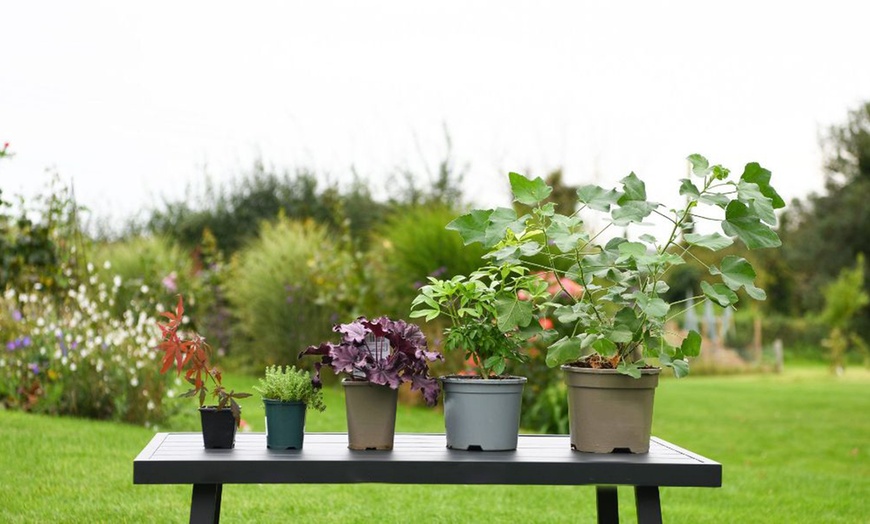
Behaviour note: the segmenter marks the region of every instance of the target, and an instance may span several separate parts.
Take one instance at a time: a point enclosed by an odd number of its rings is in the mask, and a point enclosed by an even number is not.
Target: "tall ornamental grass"
[[[301,223],[280,217],[275,223],[263,223],[259,237],[233,258],[228,282],[225,287],[233,317],[231,354],[240,361],[259,368],[264,365],[293,364],[299,352],[308,346],[330,337],[332,324],[340,320],[340,314],[329,304],[317,304],[318,286],[324,284],[329,277],[316,271],[316,256],[317,252],[328,253],[335,249],[325,229],[310,221]]]
[[[435,204],[428,206],[408,206],[395,210],[378,231],[379,240],[372,248],[379,256],[385,276],[380,283],[390,290],[391,314],[402,317],[408,315],[411,302],[417,294],[419,288],[427,283],[427,277],[448,278],[458,274],[468,274],[480,266],[484,250],[477,244],[464,246],[461,238],[456,232],[445,229],[446,224],[455,219],[461,213],[446,205]]]

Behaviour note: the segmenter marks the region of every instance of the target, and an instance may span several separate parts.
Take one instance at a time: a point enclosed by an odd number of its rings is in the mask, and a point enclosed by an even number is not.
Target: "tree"
[[[859,253],[870,253],[870,187],[870,101],[850,111],[844,124],[831,126],[822,140],[825,174],[825,193],[812,194],[803,201],[795,201],[783,218],[781,234],[783,238],[783,255],[793,274],[793,302],[800,311],[820,310],[825,302],[822,291],[826,283],[835,279],[842,269],[852,265]],[[870,313],[864,312],[860,331],[865,335],[870,334]]]

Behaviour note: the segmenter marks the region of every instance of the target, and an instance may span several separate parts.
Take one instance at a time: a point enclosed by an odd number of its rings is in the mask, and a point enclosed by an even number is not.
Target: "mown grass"
[[[867,522],[870,506],[870,371],[851,368],[844,377],[832,377],[821,366],[790,370],[782,376],[691,377],[683,380],[664,380],[657,393],[654,434],[724,463],[724,483],[721,489],[664,488],[662,492],[664,519],[668,522]],[[186,522],[191,487],[132,485],[132,460],[153,435],[150,430],[118,424],[0,412],[0,435],[4,444],[0,460],[0,522]],[[594,491],[585,487],[346,485],[324,486],[229,486],[224,489],[222,519],[226,522],[438,522],[594,522]],[[345,426],[341,392],[328,390],[326,413],[311,413],[307,424],[310,431],[343,431]],[[439,410],[401,407],[397,423],[398,431],[441,431],[443,422]],[[244,405],[245,417],[255,431],[263,430],[262,409],[255,398]],[[624,521],[633,521],[630,488],[619,488]],[[172,430],[196,429],[194,417],[175,420]],[[236,389],[250,388],[253,377],[227,377]]]

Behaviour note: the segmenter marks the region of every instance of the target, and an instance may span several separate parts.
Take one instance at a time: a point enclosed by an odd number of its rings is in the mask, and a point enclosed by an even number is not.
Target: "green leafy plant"
[[[315,409],[321,412],[325,410],[321,388],[315,387],[312,383],[310,373],[304,370],[298,369],[293,366],[282,367],[273,365],[265,368],[264,378],[259,378],[259,386],[254,386],[254,390],[265,399],[286,402],[300,402],[306,404],[308,409]]]
[[[679,193],[687,203],[681,208],[664,210],[662,205],[648,200],[645,183],[633,173],[622,179],[620,189],[605,189],[593,184],[577,188],[577,209],[561,215],[553,202],[544,202],[553,189],[540,178],[532,179],[513,172],[509,176],[515,202],[529,207],[532,211],[519,217],[514,209],[472,210],[446,226],[459,232],[466,244],[480,243],[489,250],[486,256],[496,264],[527,268],[531,271],[552,272],[570,303],[554,307],[553,316],[560,322],[573,326],[570,333],[549,346],[546,359],[549,366],[571,363],[591,367],[612,368],[638,378],[646,357],[654,357],[681,377],[689,372],[687,358],[699,355],[702,336],[693,330],[684,336],[666,332],[665,324],[679,313],[684,300],[669,302],[662,298],[669,288],[663,277],[672,267],[685,263],[685,257],[692,257],[691,246],[717,251],[731,245],[736,237],[750,249],[777,247],[781,242],[772,227],[776,225],[775,210],[785,205],[770,183],[771,173],[756,163],[749,163],[736,181],[728,168],[711,164],[701,155],[691,155],[692,177],[680,180]],[[703,294],[693,300],[709,300],[722,307],[731,307],[738,302],[738,291],[743,290],[751,299],[764,300],[765,292],[754,284],[756,274],[749,262],[741,257],[727,256],[718,264],[705,264],[707,271],[721,282],[701,284]],[[662,243],[653,234],[642,234],[635,241],[623,237],[617,229],[643,223],[655,215],[667,221],[670,232]],[[494,309],[494,320],[503,332],[522,326],[511,310]],[[576,297],[563,288],[563,276],[582,285],[585,291]],[[590,232],[584,217],[594,212],[604,226],[596,232]],[[703,221],[720,225],[722,232],[694,233]]]
[[[521,265],[513,263],[485,266],[467,276],[459,275],[447,280],[430,277],[428,285],[422,287],[412,303],[411,318],[424,318],[428,321],[441,317],[448,319],[451,325],[444,332],[444,346],[446,350],[464,350],[467,358],[472,360],[482,378],[504,374],[508,361],[525,362],[528,356],[523,353],[526,340],[542,332],[540,325],[532,320],[538,303],[548,298],[547,282]]]
[[[160,373],[165,373],[174,366],[179,377],[184,370],[184,378],[193,387],[180,397],[198,397],[199,407],[204,407],[207,395],[209,393],[208,382],[212,382],[211,394],[217,401],[217,410],[230,408],[238,426],[240,419],[240,408],[236,399],[251,397],[249,393],[229,391],[223,386],[221,373],[211,362],[213,350],[198,333],[194,332],[186,337],[179,333],[184,319],[183,297],[179,295],[175,311],[165,311],[160,314],[168,319],[168,323],[158,323],[162,336],[158,348],[164,352]]]

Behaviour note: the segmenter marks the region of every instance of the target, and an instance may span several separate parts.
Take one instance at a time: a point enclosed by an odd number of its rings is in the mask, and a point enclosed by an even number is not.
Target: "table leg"
[[[659,488],[655,486],[635,486],[635,496],[638,524],[661,524],[662,520]]]
[[[617,486],[596,486],[596,501],[599,524],[618,524],[619,520]]]
[[[219,524],[222,489],[222,484],[193,484],[190,517],[190,523],[193,524]]]

